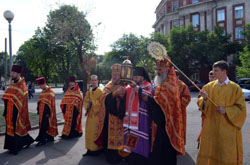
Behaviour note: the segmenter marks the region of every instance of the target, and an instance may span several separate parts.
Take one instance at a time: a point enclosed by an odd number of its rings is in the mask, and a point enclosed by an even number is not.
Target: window
[[[179,5],[178,1],[174,1],[176,2],[173,2],[173,12],[175,12],[179,6]]]
[[[198,0],[192,0],[192,3],[198,3],[200,1]]]
[[[183,0],[183,6],[187,5],[187,0]]]
[[[198,13],[194,13],[190,15],[190,22],[191,22],[194,29],[198,31],[200,31],[200,14]]]
[[[236,40],[243,39],[244,39],[244,35],[242,33],[244,29],[243,27],[236,27],[235,30],[235,38]]]
[[[216,26],[221,27],[224,29],[224,34],[226,34],[227,30],[227,11],[226,9],[228,8],[224,7],[220,7],[222,8],[217,8],[216,11]]]
[[[199,74],[197,72],[199,71],[195,72],[191,75],[191,79],[195,81],[198,80],[199,80]]]
[[[183,16],[183,26],[186,27],[186,23],[185,16]]]
[[[244,35],[241,33],[244,31],[245,17],[245,4],[243,3],[241,4],[233,5],[233,39],[238,41],[241,42],[244,40]]]
[[[171,30],[174,26],[179,27],[180,27],[180,23],[179,19],[175,19],[177,20],[171,20],[170,23],[170,28]]]
[[[236,6],[235,9],[235,19],[239,18],[243,18],[244,14],[243,16],[243,6]]]
[[[161,24],[161,31],[160,32],[165,35],[165,29],[163,24]]]
[[[221,10],[217,10],[217,19],[218,23],[220,21],[225,21],[225,9],[219,9]]]
[[[179,27],[180,25],[179,20],[173,20],[173,25]]]
[[[205,26],[205,30],[207,30],[207,14],[205,10],[204,14],[204,18]]]
[[[198,27],[200,23],[199,22],[199,14],[193,14],[192,17],[192,23],[193,27]]]

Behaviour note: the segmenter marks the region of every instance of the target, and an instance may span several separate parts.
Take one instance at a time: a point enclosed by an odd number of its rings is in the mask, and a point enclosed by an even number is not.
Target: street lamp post
[[[10,73],[11,75],[12,61],[12,43],[11,28],[11,21],[13,20],[14,16],[14,15],[10,10],[6,10],[4,13],[4,18],[8,21],[9,25],[9,48],[10,62]]]
[[[7,66],[7,38],[5,38],[5,70],[4,68],[5,74],[5,86],[7,86],[7,71],[8,73]]]
[[[100,24],[101,26],[102,22],[99,22],[99,23],[93,26],[93,30],[95,27],[95,30]],[[98,36],[98,31],[96,30],[96,36]],[[95,37],[96,42],[95,40],[96,43],[97,39],[96,37]]]

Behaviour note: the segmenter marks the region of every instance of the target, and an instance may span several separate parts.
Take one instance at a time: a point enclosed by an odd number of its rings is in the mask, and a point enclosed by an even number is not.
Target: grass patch
[[[31,124],[32,127],[38,125],[39,125],[39,116],[38,114],[33,112],[29,112],[29,116]],[[6,126],[5,120],[3,115],[4,107],[2,106],[0,106],[0,132],[5,132]],[[61,120],[57,119],[57,122],[61,122]]]
[[[39,115],[38,114],[33,112],[29,112],[29,117],[31,124],[31,126],[39,125]]]
[[[3,111],[4,107],[2,106],[0,106],[0,132],[4,132],[5,130],[5,126],[6,126],[4,117],[3,116]]]
[[[57,83],[57,85],[58,89],[59,88],[64,86],[64,83]],[[55,83],[46,83],[50,86],[51,86],[55,87],[56,85]]]

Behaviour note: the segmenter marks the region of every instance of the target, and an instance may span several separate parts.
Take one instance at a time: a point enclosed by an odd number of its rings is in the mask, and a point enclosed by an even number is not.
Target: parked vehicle
[[[83,90],[83,80],[76,80],[76,82],[77,82],[79,87],[82,92]]]
[[[238,80],[238,84],[239,84],[241,88],[249,89],[250,91],[250,78],[242,78]]]
[[[242,91],[244,95],[245,99],[246,100],[250,100],[250,90],[242,88]]]
[[[103,90],[105,86],[105,84],[99,83],[98,86],[100,88]],[[92,86],[93,85],[89,84],[89,88],[92,88]]]
[[[0,81],[0,90],[4,90],[5,92],[6,86],[5,88],[4,82]]]
[[[105,85],[100,83],[99,86],[102,90],[104,89]]]
[[[79,87],[82,92],[83,90],[83,80],[76,80],[76,82],[77,82]],[[66,92],[68,88],[68,84],[64,84],[63,89],[64,92]],[[104,89],[105,84],[101,84],[100,82],[99,87],[102,89]],[[91,87],[91,84],[89,84],[89,87]]]
[[[200,81],[196,81],[194,82],[201,90],[202,88],[202,87],[206,84]],[[189,86],[189,90],[192,91],[198,91],[198,90],[193,84],[189,83],[188,86]]]

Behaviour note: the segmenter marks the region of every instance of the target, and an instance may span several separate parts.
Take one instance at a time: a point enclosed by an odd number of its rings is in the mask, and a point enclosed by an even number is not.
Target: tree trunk
[[[77,48],[77,51],[80,63],[83,76],[83,88],[82,86],[83,92],[82,90],[83,94],[83,98],[84,97],[86,92],[87,92],[87,73],[85,68],[85,64],[83,59],[82,44],[79,44]]]
[[[84,97],[87,91],[87,81],[88,83],[87,78],[88,76],[84,65],[83,63],[82,67],[83,81],[83,97]]]

